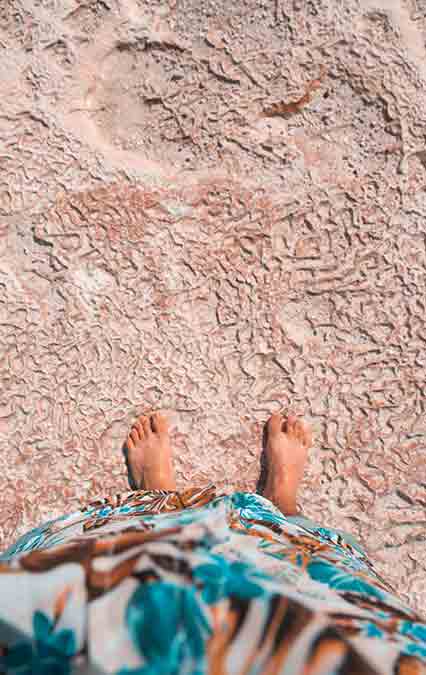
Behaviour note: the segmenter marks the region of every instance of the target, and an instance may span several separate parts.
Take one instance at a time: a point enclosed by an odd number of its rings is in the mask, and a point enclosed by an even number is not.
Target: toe
[[[135,432],[137,441],[138,440],[142,440],[144,436],[144,431],[142,425],[138,419],[137,421],[133,423],[132,427],[131,432]]]
[[[165,416],[164,416],[159,413],[154,413],[151,417],[151,426],[154,431],[159,434],[167,434],[169,430],[168,422]]]
[[[312,441],[312,433],[310,427],[301,420],[296,420],[294,427],[294,434],[303,445],[307,447],[311,445]]]
[[[139,443],[140,440],[138,431],[137,430],[133,428],[129,436],[129,437],[135,445]]]
[[[133,441],[131,436],[129,435],[126,442],[127,448],[131,451],[135,449],[135,445]]]
[[[298,422],[296,417],[294,415],[290,415],[287,417],[286,424],[286,432],[291,435],[296,435],[296,426]]]
[[[300,441],[304,441],[305,432],[305,428],[303,422],[300,420],[296,420],[293,426],[293,430],[294,434]]]
[[[267,428],[268,428],[268,432],[273,435],[278,433],[282,431],[283,416],[279,413],[275,413],[269,418]]]
[[[141,422],[143,429],[145,435],[148,436],[152,434],[150,419],[148,416],[142,416],[141,418]]]
[[[305,423],[302,423],[301,434],[301,440],[306,447],[310,447],[312,444],[312,430],[310,426]]]

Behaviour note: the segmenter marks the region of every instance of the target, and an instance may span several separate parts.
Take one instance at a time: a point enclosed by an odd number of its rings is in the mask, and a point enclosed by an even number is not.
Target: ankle
[[[299,515],[299,511],[296,500],[283,497],[282,495],[272,495],[272,499],[271,497],[270,500],[285,516],[294,516]]]
[[[157,470],[153,472],[145,471],[143,477],[143,482],[147,489],[158,489],[174,491],[176,488],[176,484],[175,480],[174,473],[167,471],[159,471]]]
[[[299,511],[297,504],[297,489],[295,489],[294,485],[289,485],[284,481],[272,480],[270,484],[265,492],[265,496],[285,515],[298,515]]]

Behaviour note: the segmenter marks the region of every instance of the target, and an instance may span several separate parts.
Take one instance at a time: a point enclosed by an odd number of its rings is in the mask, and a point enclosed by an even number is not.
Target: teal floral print
[[[121,675],[125,673],[169,673],[173,675],[178,673],[182,662],[191,663],[192,672],[203,672],[203,661],[205,654],[205,639],[211,632],[207,617],[193,587],[178,586],[164,582],[154,582],[137,589],[130,599],[126,614],[126,620],[131,638],[147,664],[145,668],[137,671],[127,670],[120,671]]]
[[[81,675],[86,672],[98,675],[200,675],[223,672],[232,675],[260,675],[264,672],[289,672],[300,675],[304,672],[337,672],[335,664],[344,664],[347,674],[376,675],[376,663],[382,664],[380,675],[409,675],[426,669],[426,621],[398,598],[375,570],[365,551],[347,534],[324,527],[302,516],[284,517],[266,498],[248,493],[218,496],[213,486],[179,492],[139,491],[97,500],[81,510],[33,530],[0,557],[0,673],[7,675]]]
[[[345,591],[362,594],[369,596],[375,597],[382,601],[385,601],[385,593],[375,586],[359,577],[353,576],[346,571],[338,568],[330,563],[323,561],[314,561],[308,565],[307,570],[311,578],[328,585],[329,587],[341,592]]]
[[[196,567],[193,573],[193,577],[196,583],[201,589],[201,593],[204,600],[207,604],[213,604],[224,598],[233,596],[238,598],[247,599],[262,596],[265,592],[261,582],[268,578],[268,577],[255,568],[242,562],[235,561],[231,562],[220,556],[211,555],[209,561]]]
[[[267,500],[259,495],[248,493],[235,493],[232,497],[232,507],[238,511],[240,516],[247,528],[251,526],[247,521],[255,520],[262,523],[280,526],[284,526],[287,522],[285,517]]]
[[[71,671],[71,659],[76,651],[76,641],[72,630],[66,629],[55,631],[54,623],[42,611],[35,611],[33,618],[33,639],[20,641],[8,648],[2,664],[8,674],[13,675],[68,675]]]

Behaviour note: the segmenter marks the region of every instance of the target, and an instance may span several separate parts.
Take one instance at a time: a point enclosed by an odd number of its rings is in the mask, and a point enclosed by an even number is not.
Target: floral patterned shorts
[[[398,598],[393,590],[377,573],[361,546],[349,535],[316,524],[302,517],[285,517],[265,498],[246,492],[218,497],[213,486],[179,492],[139,491],[95,501],[82,510],[47,523],[25,535],[0,558],[0,672],[19,675],[85,673],[129,675],[225,673],[234,674],[361,673],[426,674],[426,623]]]

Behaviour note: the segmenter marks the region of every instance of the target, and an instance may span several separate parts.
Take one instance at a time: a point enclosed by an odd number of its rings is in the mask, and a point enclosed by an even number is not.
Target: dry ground
[[[0,9],[0,532],[3,547],[34,524],[76,507],[90,496],[124,490],[126,483],[120,448],[130,423],[143,411],[159,407],[172,417],[180,483],[213,480],[222,488],[254,489],[258,475],[262,425],[270,413],[284,405],[305,416],[314,425],[316,442],[300,501],[307,514],[321,522],[350,530],[368,547],[381,569],[417,609],[426,609],[426,442],[425,392],[426,180],[426,0],[342,0],[22,0],[3,0]]]

